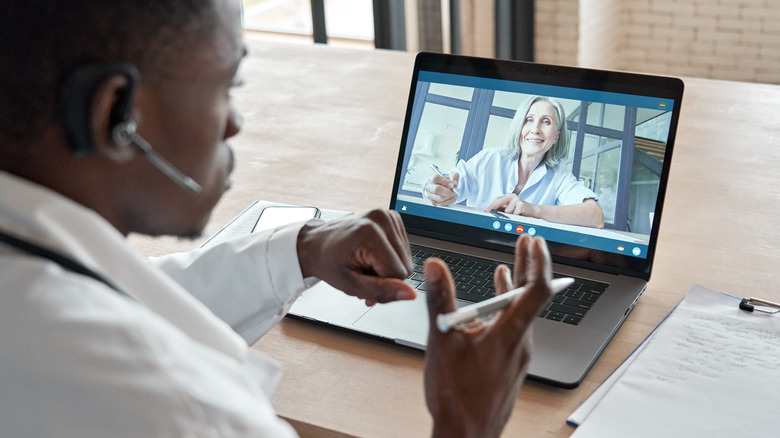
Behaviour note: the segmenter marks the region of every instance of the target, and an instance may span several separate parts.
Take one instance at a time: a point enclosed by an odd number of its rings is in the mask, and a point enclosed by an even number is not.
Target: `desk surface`
[[[780,237],[776,224],[780,213],[780,145],[780,86],[696,79],[685,79],[686,87],[654,270],[647,291],[580,387],[569,391],[531,382],[525,384],[504,435],[509,436],[569,436],[573,430],[564,420],[619,364],[686,293],[694,282],[735,295],[754,295],[780,301],[776,270],[780,263]],[[388,206],[414,57],[413,53],[353,50],[314,45],[285,45],[248,40],[250,55],[241,69],[247,85],[235,91],[235,103],[245,118],[243,133],[233,142],[238,162],[233,187],[214,212],[205,235],[212,234],[256,199],[297,204],[311,204],[328,209],[356,211]],[[279,414],[289,420],[303,436],[429,436],[430,422],[424,402],[422,375],[423,353],[291,320],[285,320],[254,346],[284,363],[285,374],[272,400]],[[131,242],[149,256],[195,247],[198,242],[131,237]]]

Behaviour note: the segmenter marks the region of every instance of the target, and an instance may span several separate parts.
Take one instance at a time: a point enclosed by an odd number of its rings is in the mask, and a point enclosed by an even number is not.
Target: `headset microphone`
[[[185,175],[177,169],[169,162],[154,150],[148,142],[136,133],[136,124],[132,121],[124,121],[115,125],[112,131],[112,136],[115,143],[122,146],[131,145],[135,146],[144,157],[155,167],[184,190],[192,195],[197,195],[202,192],[202,187],[191,178]]]
[[[133,64],[119,61],[108,61],[95,63],[81,64],[75,67],[64,77],[59,96],[59,110],[64,123],[65,133],[75,156],[83,156],[94,152],[96,148],[95,141],[92,135],[92,107],[95,93],[108,77],[121,74],[126,80],[128,85],[117,96],[117,100],[110,113],[111,135],[117,145],[126,146],[133,145],[156,168],[187,192],[193,195],[197,195],[202,192],[202,187],[191,178],[183,174],[155,151],[148,142],[136,133],[136,124],[129,118],[136,88],[140,81],[140,73]]]

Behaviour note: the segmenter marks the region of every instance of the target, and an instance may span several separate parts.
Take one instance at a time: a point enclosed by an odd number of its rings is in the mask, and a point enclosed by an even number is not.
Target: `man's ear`
[[[132,100],[127,100],[128,94],[133,94],[127,90],[130,85],[126,76],[117,74],[106,77],[97,87],[93,96],[91,108],[91,121],[90,125],[91,135],[94,141],[95,152],[102,154],[115,161],[125,161],[131,159],[136,153],[132,145],[127,142],[117,142],[112,134],[117,125],[130,121],[130,114],[132,106]]]
[[[125,152],[109,149],[116,144],[111,138],[111,132],[114,126],[129,121],[136,88],[140,80],[139,72],[134,65],[123,62],[103,62],[82,65],[75,68],[65,77],[59,94],[59,110],[68,141],[75,155],[81,156],[96,152],[100,146],[99,150],[107,153],[119,152],[117,159],[129,154]],[[124,145],[121,149],[128,149]]]

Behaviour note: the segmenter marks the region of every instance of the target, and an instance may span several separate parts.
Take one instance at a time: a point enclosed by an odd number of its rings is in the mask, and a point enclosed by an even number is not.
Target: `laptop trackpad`
[[[398,343],[424,350],[427,343],[429,321],[425,294],[418,291],[417,297],[413,300],[400,301],[375,305],[352,325],[357,328],[380,334],[380,335],[394,339]]]

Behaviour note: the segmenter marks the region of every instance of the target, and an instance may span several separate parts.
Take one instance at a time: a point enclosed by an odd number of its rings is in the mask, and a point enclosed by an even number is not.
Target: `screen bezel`
[[[417,55],[413,72],[397,165],[399,169],[403,166],[406,148],[411,146],[407,140],[412,120],[412,110],[420,71],[425,71],[574,88],[668,99],[673,101],[669,131],[656,202],[646,257],[642,258],[585,248],[563,243],[548,241],[548,247],[554,262],[641,278],[649,280],[654,257],[673,151],[684,85],[680,79],[668,77],[504,60],[422,52]],[[440,232],[441,222],[423,217],[400,212],[408,233],[512,254],[517,236],[449,222],[447,234]],[[395,209],[401,181],[401,171],[396,173],[389,208]]]

